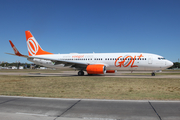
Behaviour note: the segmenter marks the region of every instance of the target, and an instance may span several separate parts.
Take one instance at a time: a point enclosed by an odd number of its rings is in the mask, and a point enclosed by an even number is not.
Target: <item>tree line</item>
[[[180,63],[178,62],[174,62],[173,66],[167,69],[176,69],[180,68]]]
[[[17,66],[15,67],[23,66],[26,70],[26,68],[30,68],[32,65],[36,68],[42,67],[42,66],[28,63],[1,63],[0,66],[4,67]]]

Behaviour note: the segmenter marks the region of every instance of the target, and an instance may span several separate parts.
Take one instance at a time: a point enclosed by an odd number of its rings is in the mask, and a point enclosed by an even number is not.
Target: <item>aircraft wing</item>
[[[12,42],[13,41],[9,40],[11,46],[15,54],[10,53],[6,53],[4,54],[15,55],[16,56],[28,58],[28,56],[26,55],[22,55],[15,46]]]
[[[4,53],[7,54],[16,56],[28,58],[28,57],[29,56],[25,55],[20,54],[20,55],[9,53]]]
[[[69,66],[72,68],[80,69],[83,70],[81,69],[86,70],[87,65],[90,65],[88,63],[84,63],[80,62],[70,61],[60,60],[52,58],[48,58],[39,56],[29,56],[29,58],[33,58],[40,59],[49,60],[55,63],[54,64],[54,65],[63,64],[64,64],[64,67]]]

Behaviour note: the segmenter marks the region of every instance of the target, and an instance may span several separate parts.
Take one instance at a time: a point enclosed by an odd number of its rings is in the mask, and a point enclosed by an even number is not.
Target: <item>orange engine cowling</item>
[[[86,70],[88,74],[102,74],[106,73],[106,66],[101,64],[95,64],[93,65],[88,65],[86,69]]]

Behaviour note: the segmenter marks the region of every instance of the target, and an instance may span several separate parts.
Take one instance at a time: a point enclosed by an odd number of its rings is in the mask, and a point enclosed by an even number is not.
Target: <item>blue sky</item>
[[[43,49],[49,52],[65,54],[68,53],[93,53],[91,52],[100,53],[137,52],[152,53],[164,56],[166,58],[176,63],[180,57],[180,14],[180,0],[0,0],[0,39],[1,43],[0,50],[0,61],[14,62],[18,61],[23,62],[29,62],[24,58],[4,54],[5,52],[14,53],[8,41],[11,40],[22,54],[28,55],[25,37],[25,30],[30,30]]]

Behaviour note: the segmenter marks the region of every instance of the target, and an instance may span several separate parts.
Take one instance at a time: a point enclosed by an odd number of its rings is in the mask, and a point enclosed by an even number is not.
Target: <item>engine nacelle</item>
[[[86,69],[86,70],[88,74],[102,74],[106,73],[106,66],[101,64],[95,64],[93,65],[88,65]]]

